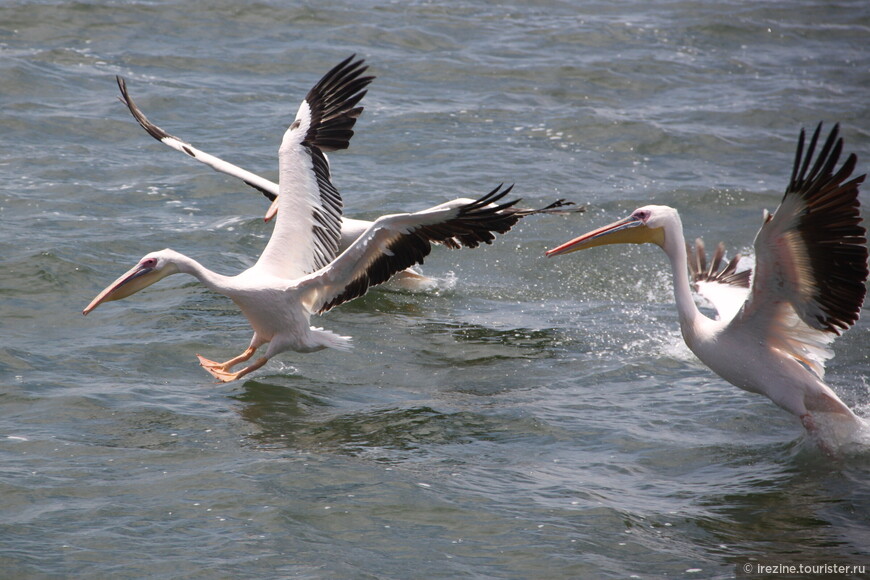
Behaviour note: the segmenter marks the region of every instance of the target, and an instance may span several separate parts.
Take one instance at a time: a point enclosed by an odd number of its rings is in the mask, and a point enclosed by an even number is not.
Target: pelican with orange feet
[[[199,356],[200,364],[220,382],[234,381],[262,367],[271,358],[284,351],[311,352],[326,348],[347,349],[351,344],[350,338],[310,325],[311,314],[320,314],[366,293],[368,289],[389,279],[392,275],[424,260],[434,242],[455,248],[491,243],[497,233],[507,232],[516,221],[511,211],[518,200],[502,202],[512,187],[497,187],[480,198],[457,206],[438,206],[424,211],[383,216],[373,222],[347,249],[337,256],[341,231],[341,198],[331,181],[323,150],[346,148],[366,84],[360,63],[347,60],[332,69],[309,92],[279,146],[279,211],[270,240],[255,265],[236,275],[224,275],[212,271],[190,257],[169,249],[146,254],[136,265],[97,295],[83,310],[85,316],[104,303],[126,298],[170,275],[180,273],[192,275],[211,290],[229,297],[248,319],[255,332],[248,347],[239,355],[221,363]],[[268,344],[264,355],[237,371],[233,368],[252,359],[261,346]]]

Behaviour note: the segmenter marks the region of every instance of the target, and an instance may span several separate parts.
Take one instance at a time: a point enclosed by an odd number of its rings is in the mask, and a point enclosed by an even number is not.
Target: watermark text
[[[791,564],[763,563],[754,561],[737,565],[741,577],[751,577],[756,575],[773,576],[779,575],[784,576],[794,576],[798,577],[839,575],[846,577],[865,575],[870,566],[829,563],[811,564]]]

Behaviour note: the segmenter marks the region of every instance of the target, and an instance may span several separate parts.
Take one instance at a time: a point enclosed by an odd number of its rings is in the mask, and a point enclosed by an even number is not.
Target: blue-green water
[[[655,247],[613,247],[546,261],[542,251],[651,201],[676,206],[688,234],[748,252],[764,208],[774,209],[787,179],[799,128],[838,121],[863,173],[870,168],[870,13],[867,2],[608,2],[438,3],[400,2],[10,2],[0,3],[0,249],[0,571],[8,578],[728,578],[748,563],[870,565],[870,453],[857,449],[836,460],[825,458],[805,439],[799,423],[765,399],[728,386],[699,363],[681,342],[664,255]],[[159,125],[212,153],[274,178],[278,142],[306,91],[327,69],[353,52],[366,58],[376,76],[349,151],[332,154],[333,176],[352,218],[416,209],[509,182],[529,205],[564,197],[588,206],[587,214],[529,218],[490,247],[463,252],[435,251],[424,265],[441,289],[420,294],[378,290],[315,321],[355,340],[353,352],[284,353],[248,380],[219,386],[197,364],[195,354],[224,359],[246,347],[251,329],[232,303],[179,275],[83,318],[80,311],[95,294],[149,251],[171,246],[226,274],[251,265],[269,237],[265,198],[151,140],[118,101],[114,76],[121,74],[144,111]],[[859,414],[870,416],[870,322],[866,317],[835,343],[827,381]]]

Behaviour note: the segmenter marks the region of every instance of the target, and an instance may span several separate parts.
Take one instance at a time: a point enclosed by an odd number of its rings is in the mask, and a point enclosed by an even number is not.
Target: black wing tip
[[[495,204],[502,199],[512,191],[514,184],[511,184],[505,187],[504,183],[501,183],[490,191],[477,199],[464,205],[459,208],[460,213],[468,213]],[[517,203],[522,200],[518,199],[505,206],[508,207]],[[494,211],[502,206],[494,206],[489,208],[489,211]]]
[[[352,54],[331,69],[312,87],[305,99],[311,109],[311,124],[306,137],[306,144],[327,151],[346,150],[353,135],[352,128],[365,109],[357,105],[367,93],[366,87],[375,79],[374,75],[362,76],[368,69],[364,59],[355,59],[356,55]]]
[[[125,105],[136,120],[145,131],[154,138],[159,141],[168,138],[179,140],[161,128],[150,121],[136,104],[129,93],[125,79],[117,74],[116,80],[121,93],[120,101]],[[190,152],[189,155],[193,156]]]
[[[505,187],[503,182],[489,192],[478,199],[459,208],[460,214],[476,220],[490,230],[485,233],[481,229],[478,234],[465,237],[458,236],[452,239],[438,242],[454,249],[461,247],[476,247],[480,242],[491,243],[495,239],[493,233],[503,234],[509,231],[520,219],[531,215],[553,213],[558,214],[581,213],[586,211],[585,205],[564,209],[575,204],[564,199],[559,199],[545,207],[532,209],[516,207],[523,199],[519,198],[505,202],[501,201],[513,190],[514,184]]]
[[[806,133],[804,128],[800,129],[791,178],[785,194],[806,191],[821,182],[831,179],[834,168],[843,150],[843,140],[840,136],[840,123],[835,123],[830,131],[813,163],[816,148],[825,122],[821,121],[816,126],[805,149]],[[848,177],[849,172],[843,178]]]
[[[432,242],[441,244],[451,249],[458,249],[462,247],[475,248],[482,243],[491,244],[494,240],[496,234],[503,234],[509,231],[518,221],[522,217],[514,207],[521,199],[504,202],[501,201],[513,190],[514,184],[506,186],[502,183],[481,197],[458,208],[457,217],[451,220],[451,234],[431,237]]]
[[[836,167],[844,148],[839,122],[834,124],[814,159],[815,151],[823,131],[823,123],[819,122],[804,150],[806,132],[802,129],[799,137],[791,179],[784,197],[797,196],[802,206],[796,226],[806,250],[814,280],[814,300],[821,312],[812,317],[802,317],[805,323],[819,330],[839,334],[853,325],[858,319],[866,293],[866,281],[868,277],[868,252],[866,234],[860,214],[859,185],[864,182],[866,174],[851,177],[857,165],[857,155],[851,152],[837,171]]]
[[[517,208],[516,212],[521,217],[540,214],[552,214],[565,215],[573,213],[584,213],[587,209],[585,205],[578,205],[574,202],[560,198],[546,206],[539,208]]]

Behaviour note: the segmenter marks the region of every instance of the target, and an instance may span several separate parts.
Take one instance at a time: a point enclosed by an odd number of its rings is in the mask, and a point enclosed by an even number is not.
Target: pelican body
[[[423,261],[434,242],[455,248],[491,243],[497,233],[507,232],[517,220],[516,201],[501,202],[513,187],[497,187],[479,199],[457,205],[447,204],[418,212],[382,216],[369,225],[365,231],[338,256],[342,208],[341,196],[332,184],[324,151],[346,148],[353,133],[352,128],[362,109],[357,106],[371,77],[361,77],[366,68],[350,57],[332,69],[311,89],[283,137],[279,150],[279,211],[271,238],[254,266],[234,276],[219,275],[189,257],[169,249],[147,254],[132,268],[98,294],[82,311],[86,315],[102,304],[130,296],[169,275],[181,273],[193,276],[209,289],[231,298],[247,318],[255,331],[249,345],[240,355],[221,363],[198,356],[201,365],[220,381],[233,381],[262,367],[272,356],[287,350],[310,352],[326,348],[349,349],[351,339],[310,325],[311,314],[320,314],[366,293],[369,287],[382,283],[398,272]],[[236,372],[231,368],[252,358],[256,350],[268,343],[265,354]]]
[[[835,125],[813,163],[813,156],[822,126],[818,125],[804,156],[805,134],[801,131],[790,182],[775,214],[765,213],[763,224],[754,241],[755,271],[737,271],[738,255],[722,268],[724,247],[720,245],[708,269],[702,241],[698,240],[694,249],[686,246],[679,213],[669,206],[651,205],[636,209],[630,216],[576,238],[547,252],[550,257],[603,245],[622,243],[654,243],[663,249],[670,262],[682,336],[695,355],[720,377],[744,390],[766,396],[783,409],[799,417],[809,433],[817,432],[815,416],[821,412],[855,425],[861,421],[824,381],[824,362],[833,355],[828,346],[833,339],[857,321],[863,301],[868,273],[866,232],[860,224],[858,194],[864,175],[850,179],[857,160],[854,153],[836,170],[843,145]],[[717,308],[719,318],[711,319],[699,310],[692,296],[692,285]]]

